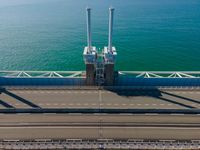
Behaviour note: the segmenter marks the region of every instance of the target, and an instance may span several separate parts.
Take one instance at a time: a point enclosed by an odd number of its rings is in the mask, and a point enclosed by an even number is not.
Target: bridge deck
[[[142,90],[117,91],[97,90],[4,90],[0,95],[0,109],[21,108],[124,108],[159,109],[185,109],[200,108],[200,90],[167,91],[168,90]]]

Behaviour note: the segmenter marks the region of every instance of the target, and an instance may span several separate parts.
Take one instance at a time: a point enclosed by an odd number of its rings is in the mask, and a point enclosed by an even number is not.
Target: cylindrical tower
[[[86,8],[86,12],[87,16],[86,14],[87,22],[87,39],[88,49],[88,53],[90,53],[92,48],[91,35],[91,8]]]
[[[111,52],[112,50],[112,41],[113,27],[113,22],[114,12],[114,8],[110,7],[109,10],[109,28],[108,43],[108,51]]]

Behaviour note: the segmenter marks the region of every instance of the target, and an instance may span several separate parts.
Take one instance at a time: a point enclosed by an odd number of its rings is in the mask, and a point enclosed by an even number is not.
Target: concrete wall
[[[32,86],[50,86],[60,85],[77,86],[81,86],[85,85],[85,78],[20,78],[22,77],[18,78],[4,77],[0,77],[0,86],[25,86],[23,85]]]
[[[117,86],[200,86],[200,78],[142,78],[126,77],[118,77],[115,81],[114,85]]]
[[[95,68],[94,64],[86,64],[86,85],[94,85],[95,83]]]
[[[108,64],[106,65],[105,66],[105,85],[108,86],[112,86],[114,82],[114,64]]]

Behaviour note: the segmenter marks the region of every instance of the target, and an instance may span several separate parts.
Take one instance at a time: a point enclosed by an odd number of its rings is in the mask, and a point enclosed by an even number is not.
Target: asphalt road
[[[140,115],[128,114],[124,115],[116,114],[111,115],[105,114],[34,114],[2,114],[0,116],[0,139],[55,139],[59,138],[92,139],[110,138],[115,139],[155,139],[172,140],[176,139],[199,140],[200,134],[200,122],[199,115],[186,115],[182,114],[178,115],[172,114],[167,115],[153,114],[146,114]],[[200,108],[200,91],[194,90],[189,91],[183,90],[176,91],[158,90],[140,91],[136,90],[132,91],[117,91],[95,90],[7,90],[1,91],[0,98],[0,109],[23,108],[101,108],[132,108],[155,109],[187,109]]]
[[[95,90],[10,90],[4,91],[0,94],[0,108],[60,108],[146,108],[152,109],[156,108],[165,109],[185,109],[200,108],[200,91],[195,90],[187,91],[186,90],[180,91],[153,90],[145,91],[134,90],[130,91],[117,91]]]
[[[59,138],[92,139],[110,138],[115,139],[153,139],[174,140],[172,139],[181,140],[185,139],[190,140],[194,140],[199,139],[200,135],[200,120],[198,115],[87,115],[75,114],[77,115],[39,114],[35,115],[31,114],[15,114],[9,115],[1,114],[0,125],[0,139],[54,139]]]

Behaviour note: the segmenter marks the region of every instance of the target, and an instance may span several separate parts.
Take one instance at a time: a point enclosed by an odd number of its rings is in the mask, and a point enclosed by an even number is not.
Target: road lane
[[[200,120],[198,115],[114,115],[116,114],[110,115],[87,115],[77,114],[75,115],[57,114],[2,114],[0,116],[0,139],[32,139],[45,138],[49,139],[64,138],[74,138],[93,139],[102,138],[125,139],[131,139],[129,138],[138,139],[177,139],[181,140],[185,139],[189,140],[193,139],[199,139],[200,135]]]
[[[133,91],[119,91],[93,90],[8,90],[13,95],[9,95],[3,92],[0,95],[0,99],[1,101],[10,105],[16,108],[31,108],[31,106],[39,106],[42,108],[97,108],[101,107],[102,108],[145,108],[150,109],[154,108],[169,109],[183,109],[200,108],[200,91],[196,90],[192,91],[191,90],[187,91],[186,90],[180,91],[169,91],[163,90],[157,91],[151,90],[138,91],[131,90]],[[4,105],[0,104],[0,108],[9,108]],[[25,100],[25,102],[18,100],[21,98]]]

